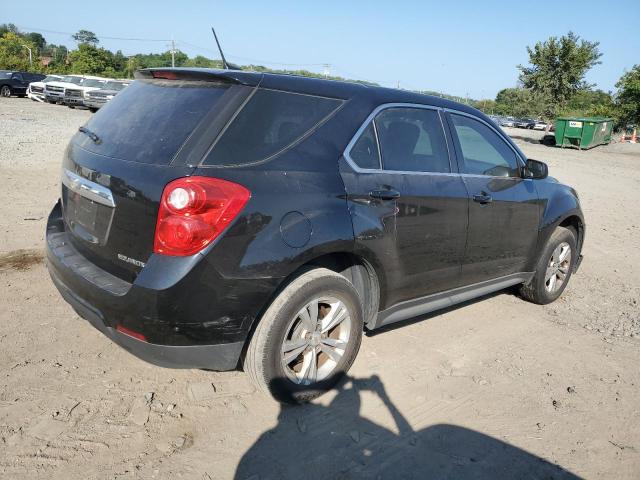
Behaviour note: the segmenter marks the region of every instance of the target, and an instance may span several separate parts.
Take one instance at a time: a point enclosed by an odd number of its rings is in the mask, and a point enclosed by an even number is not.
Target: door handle
[[[400,192],[393,190],[374,190],[368,193],[371,198],[383,200],[392,200],[400,198]]]
[[[488,204],[492,202],[492,197],[486,193],[482,193],[480,194],[473,195],[473,200],[478,203],[484,205]]]

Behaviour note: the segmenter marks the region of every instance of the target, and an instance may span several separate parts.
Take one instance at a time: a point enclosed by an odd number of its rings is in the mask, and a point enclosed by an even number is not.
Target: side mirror
[[[531,159],[528,159],[527,162],[526,167],[524,167],[523,176],[524,178],[537,179],[542,179],[547,178],[548,174],[548,166],[543,162]]]

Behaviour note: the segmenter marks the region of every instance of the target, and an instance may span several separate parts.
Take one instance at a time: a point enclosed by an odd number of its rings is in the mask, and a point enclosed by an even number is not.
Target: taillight
[[[169,183],[163,191],[159,209],[154,241],[154,253],[176,256],[184,256],[193,255],[215,240],[237,216],[250,198],[250,192],[242,185],[216,178],[194,176],[177,179]]]

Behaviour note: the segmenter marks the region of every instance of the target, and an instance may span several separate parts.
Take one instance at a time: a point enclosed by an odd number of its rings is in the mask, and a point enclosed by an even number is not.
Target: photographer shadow
[[[311,403],[300,406],[282,405],[275,428],[264,433],[244,455],[237,468],[235,478],[239,480],[272,479],[348,479],[352,478],[393,479],[436,479],[441,478],[464,479],[527,478],[546,479],[575,479],[580,478],[560,467],[525,451],[479,432],[455,425],[439,424],[415,432],[391,401],[378,377],[374,376],[367,379],[346,378],[338,388],[338,393],[328,407]],[[395,432],[359,415],[362,390],[377,394],[389,411],[396,425]]]

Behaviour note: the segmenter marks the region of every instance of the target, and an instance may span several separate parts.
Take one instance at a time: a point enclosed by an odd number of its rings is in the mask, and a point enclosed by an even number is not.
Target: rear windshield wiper
[[[99,144],[101,143],[101,140],[99,136],[90,130],[83,126],[82,126],[80,127],[79,127],[78,131],[87,135],[94,143]]]

